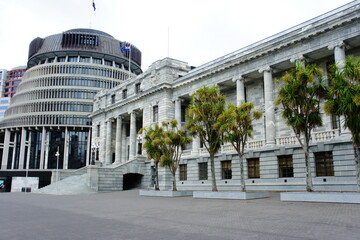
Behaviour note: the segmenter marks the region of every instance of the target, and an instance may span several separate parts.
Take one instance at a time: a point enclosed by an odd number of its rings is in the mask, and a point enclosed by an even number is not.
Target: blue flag
[[[121,51],[130,51],[131,50],[131,46],[122,46],[121,49]]]
[[[94,0],[92,1],[92,5],[95,12],[96,9]]]

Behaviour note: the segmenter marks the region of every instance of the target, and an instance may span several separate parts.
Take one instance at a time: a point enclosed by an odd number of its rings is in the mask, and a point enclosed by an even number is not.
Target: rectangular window
[[[221,164],[221,171],[222,179],[231,179],[232,177],[232,170],[231,161],[229,160],[227,161],[222,161]]]
[[[122,92],[122,98],[125,99],[127,98],[127,89],[124,89]]]
[[[186,112],[187,106],[182,105],[181,108],[181,122],[186,122]]]
[[[102,64],[102,59],[97,58],[93,58],[93,64]]]
[[[331,115],[331,123],[332,129],[340,129],[340,119],[338,115],[333,115],[335,114]]]
[[[77,62],[78,58],[77,56],[69,56],[68,58],[68,62]]]
[[[158,122],[159,109],[157,105],[155,106],[153,106],[153,122]]]
[[[248,178],[260,178],[260,164],[259,158],[249,158],[251,159],[247,159],[248,171]]]
[[[80,57],[80,62],[83,62],[90,63],[90,57]]]
[[[114,104],[115,102],[115,94],[113,95],[111,95],[111,103]]]
[[[57,60],[57,62],[65,62],[65,57],[58,57]]]
[[[199,170],[199,180],[208,180],[208,163],[206,162],[202,162],[204,163],[200,163],[198,164]]]
[[[317,152],[315,153],[314,154],[315,158],[316,172],[316,176],[334,176],[334,172],[333,159],[332,152]]]
[[[141,88],[140,90],[141,84],[142,83],[136,83],[135,86],[135,92],[136,94],[140,93],[140,92]]]
[[[279,177],[282,178],[288,177],[292,177],[294,176],[293,171],[293,162],[292,155],[284,155],[282,156],[278,156],[279,173]]]
[[[187,165],[185,164],[180,164],[179,167],[179,179],[180,181],[184,181],[187,180]]]
[[[108,66],[112,66],[112,61],[104,60],[104,64]]]
[[[97,137],[100,137],[100,132],[101,128],[100,130],[100,125],[101,124],[97,125],[97,133],[96,131]]]

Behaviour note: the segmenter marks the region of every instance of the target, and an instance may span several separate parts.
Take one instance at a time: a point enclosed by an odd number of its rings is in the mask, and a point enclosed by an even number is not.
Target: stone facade
[[[281,108],[273,104],[280,86],[274,81],[291,68],[297,59],[323,66],[325,80],[328,65],[335,62],[341,63],[347,55],[360,55],[360,5],[358,0],[344,6],[296,26],[198,67],[194,68],[182,61],[166,58],[153,63],[147,71],[110,90],[103,90],[96,95],[92,114],[93,126],[92,136],[93,144],[98,147],[99,153],[92,156],[106,166],[116,166],[146,155],[141,148],[141,136],[137,135],[140,128],[176,118],[184,126],[184,112],[189,103],[190,95],[199,88],[205,85],[218,85],[229,103],[238,104],[242,101],[254,102],[256,108],[264,111],[264,117],[255,122],[254,137],[248,142],[245,157],[245,177],[248,190],[305,190],[305,170],[304,155],[292,131],[281,117]],[[352,191],[356,189],[354,157],[349,131],[341,128],[337,118],[323,114],[324,125],[313,132],[311,146],[311,162],[314,190],[331,190]],[[182,154],[182,170],[187,178],[177,181],[178,190],[211,190],[210,163],[207,169],[209,178],[199,179],[199,171],[205,171],[209,156],[198,140],[194,139],[193,143],[185,147]],[[224,144],[216,157],[216,175],[219,190],[239,190],[240,181],[238,156],[230,144]],[[164,189],[172,187],[167,169],[160,169],[160,187]],[[145,162],[144,175],[142,182],[144,187],[150,186],[151,173],[150,162]],[[224,176],[225,167],[232,176]],[[320,166],[323,161],[327,166]]]

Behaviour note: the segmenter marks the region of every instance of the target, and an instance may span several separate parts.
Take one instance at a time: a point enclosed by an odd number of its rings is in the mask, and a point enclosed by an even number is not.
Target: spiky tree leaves
[[[177,128],[178,124],[176,120],[172,120],[169,122],[162,122],[162,125],[160,127],[157,123],[154,127],[150,127],[144,130],[145,132],[145,141],[144,148],[147,150],[148,158],[153,158],[155,161],[155,163],[160,163],[160,166],[167,167],[170,171],[172,175],[173,179],[173,191],[177,191],[176,183],[176,179],[175,175],[181,158],[181,146],[182,146],[191,142],[191,138],[187,137],[185,131]]]
[[[253,121],[259,119],[262,115],[261,111],[254,110],[254,103],[243,103],[239,106],[237,106],[230,104],[224,112],[220,115],[218,123],[220,129],[224,134],[224,141],[230,142],[236,150],[238,154],[240,163],[240,173],[241,187],[241,191],[246,191],[245,183],[243,161],[243,157],[246,144],[248,139],[252,137],[253,125]]]
[[[163,134],[163,128],[161,128],[157,123],[154,127],[150,127],[146,129],[144,128],[140,129],[139,134],[145,134],[144,137],[144,141],[143,146],[147,153],[147,158],[148,160],[153,159],[155,164],[155,190],[160,190],[159,187],[158,168],[161,158],[163,154],[162,150],[158,147],[159,140]]]
[[[343,124],[350,130],[352,137],[355,157],[356,175],[358,190],[360,193],[360,58],[356,57],[350,56],[346,58],[344,65],[340,65],[336,64],[331,67],[329,76],[328,99],[325,104],[325,111],[330,114],[343,115],[345,120]]]
[[[221,147],[222,139],[222,134],[219,128],[218,121],[219,117],[223,112],[225,108],[225,97],[220,93],[220,89],[216,86],[212,86],[210,87],[204,86],[191,95],[191,98],[187,114],[186,113],[187,123],[186,127],[193,136],[198,136],[201,141],[202,141],[210,156],[211,171],[212,181],[212,191],[217,191],[216,181],[215,174],[215,168],[214,159],[215,155]]]
[[[163,153],[161,157],[161,163],[160,161],[161,166],[168,167],[172,175],[173,179],[173,191],[177,191],[176,182],[176,172],[178,168],[180,162],[182,151],[181,147],[187,144],[191,143],[192,139],[188,136],[184,130],[178,128],[178,122],[174,119],[169,122],[162,122],[162,128],[164,129],[162,137],[159,142],[157,146],[161,149]]]
[[[325,95],[325,89],[322,83],[322,69],[316,65],[306,65],[299,61],[297,61],[294,67],[281,78],[283,85],[280,87],[277,99],[275,101],[276,106],[277,105],[281,104],[283,109],[282,116],[286,119],[286,123],[293,129],[297,139],[305,154],[306,178],[306,191],[313,191],[310,162],[309,159],[309,144],[312,130],[317,127],[322,125],[322,120],[320,110],[320,101]]]

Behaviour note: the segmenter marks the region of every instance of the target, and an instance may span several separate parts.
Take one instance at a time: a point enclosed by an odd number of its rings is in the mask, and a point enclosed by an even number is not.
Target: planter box
[[[221,191],[217,192],[207,191],[194,191],[193,197],[196,198],[204,198],[223,199],[238,199],[243,200],[254,199],[265,198],[270,197],[270,192],[258,191],[260,192],[250,192],[230,191]]]
[[[348,192],[281,192],[280,195],[280,200],[283,201],[291,201],[312,202],[318,202],[339,203],[360,203],[360,193]]]
[[[176,191],[166,190],[162,191],[148,190],[140,190],[139,193],[140,196],[146,196],[163,197],[176,197],[191,196],[193,195],[193,191]]]

